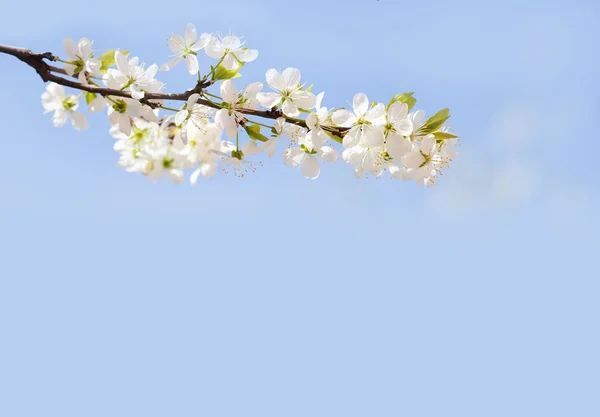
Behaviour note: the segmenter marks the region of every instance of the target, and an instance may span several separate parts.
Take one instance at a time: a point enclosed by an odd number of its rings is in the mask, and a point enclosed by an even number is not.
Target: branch
[[[34,69],[44,82],[53,82],[60,85],[105,96],[112,96],[128,98],[133,98],[129,92],[125,91],[85,84],[58,76],[54,73],[68,75],[65,70],[50,65],[44,60],[57,61],[58,57],[49,52],[39,54],[25,48],[15,47],[0,44],[0,52],[14,56]],[[216,80],[199,80],[194,88],[183,93],[146,93],[140,102],[154,108],[161,107],[161,103],[153,102],[158,100],[177,101],[186,101],[193,94],[198,93],[202,95],[207,87],[211,86]],[[273,120],[284,116],[288,123],[307,128],[306,121],[285,116],[282,111],[273,109],[269,110],[237,109],[240,113]],[[341,127],[322,126],[320,127],[337,137],[342,138],[349,129]],[[200,98],[197,103],[216,109],[221,109],[219,105],[210,101]]]

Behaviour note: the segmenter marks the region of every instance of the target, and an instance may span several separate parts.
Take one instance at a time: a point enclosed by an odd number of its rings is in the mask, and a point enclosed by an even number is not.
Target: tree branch
[[[64,69],[49,65],[45,60],[57,62],[58,58],[49,52],[39,54],[25,48],[15,47],[0,44],[0,53],[11,55],[22,61],[35,70],[44,82],[53,82],[60,85],[105,96],[132,98],[130,92],[80,83],[54,74],[68,75]],[[154,102],[158,100],[177,101],[186,101],[194,93],[203,94],[205,89],[216,81],[203,79],[199,81],[194,88],[183,93],[145,93],[144,98],[138,101],[153,108],[161,107],[161,103]],[[247,115],[269,119],[276,119],[280,117],[285,117],[288,123],[307,128],[306,121],[285,116],[281,110],[272,109],[268,110],[238,109],[239,112]],[[321,126],[322,129],[341,139],[349,129],[341,127]],[[200,98],[197,103],[216,109],[222,108],[213,102]]]

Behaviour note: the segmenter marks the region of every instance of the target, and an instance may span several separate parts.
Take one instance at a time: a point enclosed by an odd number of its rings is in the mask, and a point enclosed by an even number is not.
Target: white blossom
[[[187,171],[192,172],[188,179],[193,186],[202,177],[212,177],[220,168],[241,177],[262,165],[260,158],[263,151],[270,158],[283,146],[283,165],[297,167],[304,177],[314,179],[320,177],[321,162],[334,163],[339,157],[353,168],[355,177],[381,177],[387,172],[393,180],[414,181],[421,186],[433,186],[444,169],[448,168],[457,154],[454,148],[459,139],[444,124],[451,117],[447,108],[426,120],[423,110],[410,112],[416,102],[411,93],[397,94],[388,105],[370,101],[364,93],[354,95],[351,109],[323,107],[324,91],[315,96],[301,81],[301,72],[298,68],[269,69],[265,75],[270,91],[263,91],[263,82],[253,82],[238,90],[233,81],[246,63],[256,59],[259,52],[246,48],[241,38],[234,35],[221,36],[204,33],[198,37],[194,24],[188,24],[183,36],[175,35],[170,38],[171,59],[160,68],[167,71],[184,59],[189,73],[199,75],[196,84],[183,93],[163,94],[164,83],[156,78],[158,67],[154,64],[148,66],[137,57],[129,58],[126,51],[114,50],[114,65],[109,65],[111,51],[102,55],[102,60],[94,58],[91,41],[84,37],[76,44],[71,38],[62,42],[67,55],[64,70],[46,67],[50,74],[56,72],[79,77],[79,83],[68,80],[49,83],[41,97],[44,113],[53,112],[53,125],[62,127],[69,117],[76,130],[87,129],[87,118],[79,111],[79,99],[85,96],[88,112],[93,114],[105,109],[111,126],[108,133],[116,139],[113,148],[118,154],[118,166],[129,172],[142,174],[155,181],[163,177],[174,183],[183,183]],[[220,60],[201,78],[197,52],[203,49],[209,57]],[[63,85],[81,91],[78,95],[66,95]],[[341,142],[341,146],[327,144],[330,139]],[[219,95],[215,90],[220,79]],[[21,52],[12,54],[23,58]],[[99,79],[106,88],[100,88]]]
[[[77,111],[79,104],[78,97],[71,95],[66,97],[64,88],[56,83],[50,83],[41,97],[41,101],[46,113],[53,111],[53,123],[55,127],[63,127],[68,117],[70,115],[72,124],[76,130],[83,130],[87,129],[87,121],[85,116],[81,113]]]
[[[208,56],[215,59],[222,60],[223,67],[228,70],[235,70],[244,64],[255,60],[258,56],[258,51],[244,47],[244,43],[241,39],[234,35],[228,35],[223,37],[219,36],[213,36],[206,46],[205,51]]]
[[[187,100],[186,104],[183,109],[178,112],[175,117],[175,123],[182,126],[181,136],[184,143],[188,142],[187,133],[188,127],[190,124],[195,126],[196,128],[201,129],[209,123],[209,120],[212,113],[212,109],[204,105],[197,103],[200,96],[198,93],[193,93]]]
[[[336,125],[348,128],[350,129],[343,139],[343,144],[345,148],[350,148],[361,143],[366,145],[383,143],[384,138],[383,125],[385,122],[385,107],[381,102],[370,108],[370,104],[366,95],[362,93],[357,93],[353,99],[353,113],[345,109],[336,110],[332,115],[332,120]]]
[[[310,135],[308,134],[299,139],[299,147],[290,148],[285,150],[283,156],[284,164],[288,166],[301,166],[303,176],[310,179],[317,179],[320,173],[320,165],[317,156],[327,162],[332,163],[336,161],[338,157],[338,151],[329,146],[323,146],[328,138],[325,134],[320,134]]]
[[[266,72],[266,78],[267,84],[276,92],[262,92],[257,94],[257,98],[261,105],[267,108],[271,108],[281,105],[283,113],[291,118],[300,114],[300,109],[308,110],[315,106],[316,99],[313,93],[301,90],[303,86],[300,83],[301,74],[299,70],[295,68],[287,68],[281,73],[274,69],[271,69]]]
[[[172,59],[160,67],[160,71],[168,71],[183,59],[185,59],[187,69],[190,74],[195,76],[199,71],[199,65],[197,57],[197,52],[205,47],[210,42],[211,38],[210,34],[204,33],[198,38],[195,26],[191,23],[187,25],[184,36],[176,35],[170,38],[168,44],[169,47],[174,54]]]
[[[77,73],[80,83],[87,84],[86,74],[94,76],[101,76],[100,70],[102,66],[101,60],[93,58],[91,46],[93,44],[86,38],[81,38],[77,45],[70,37],[63,40],[63,46],[67,55],[67,63],[65,63],[64,68],[68,75],[72,76]]]
[[[133,98],[140,99],[144,97],[144,89],[155,85],[155,81],[154,77],[158,69],[157,65],[153,64],[144,70],[144,64],[139,64],[139,58],[135,57],[130,59],[118,49],[115,53],[115,58],[117,69],[112,68],[108,69],[108,78],[119,86],[118,89],[131,92]]]
[[[263,89],[263,84],[258,81],[247,86],[243,94],[239,94],[232,80],[224,80],[221,84],[220,88],[221,96],[225,108],[218,110],[215,115],[215,121],[221,128],[225,129],[226,136],[231,139],[236,136],[240,121],[245,117],[239,110],[246,109],[256,109],[257,105],[256,95]]]

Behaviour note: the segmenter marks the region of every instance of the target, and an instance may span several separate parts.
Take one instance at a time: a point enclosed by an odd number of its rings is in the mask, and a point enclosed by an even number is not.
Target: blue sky
[[[350,166],[324,166],[319,180],[310,182],[276,158],[243,180],[221,175],[195,186],[154,183],[118,169],[105,116],[91,117],[89,132],[53,128],[38,101],[44,87],[34,72],[12,57],[0,56],[3,133],[0,174],[0,416],[52,416],[303,416],[595,416],[600,414],[600,352],[597,261],[600,199],[600,176],[594,167],[599,93],[597,44],[599,7],[593,1],[413,2],[382,1],[228,2],[119,2],[110,0],[89,9],[80,2],[10,3],[0,17],[0,42],[61,54],[63,37],[94,39],[97,49],[122,48],[159,65],[167,60],[166,38],[192,21],[200,31],[235,31],[261,52],[236,85],[262,79],[267,68],[300,67],[304,79],[325,93],[326,107],[345,106],[358,91],[380,102],[399,92],[415,91],[419,107],[430,113],[450,106],[452,128],[462,136],[459,156],[433,189],[389,180],[355,181]],[[170,92],[189,88],[193,82],[182,66],[162,76]]]

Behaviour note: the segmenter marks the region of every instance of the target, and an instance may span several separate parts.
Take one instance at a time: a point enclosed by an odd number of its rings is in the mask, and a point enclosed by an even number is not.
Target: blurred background
[[[600,177],[595,168],[600,85],[598,49],[600,6],[592,1],[335,1],[126,2],[109,0],[92,5],[76,1],[6,3],[0,16],[0,43],[62,54],[62,38],[89,37],[99,51],[118,47],[159,66],[168,59],[167,38],[193,21],[200,32],[236,32],[261,54],[235,82],[238,87],[263,78],[268,68],[298,67],[315,92],[325,91],[326,107],[348,106],[356,92],[365,92],[371,100],[386,102],[396,93],[414,91],[418,107],[430,115],[445,106],[451,109],[450,125],[462,137],[454,164],[431,190],[390,179],[355,181],[351,167],[341,164],[323,166],[318,181],[305,180],[296,170],[282,165],[281,153],[243,180],[221,174],[192,186],[152,181],[119,169],[104,113],[89,118],[90,130],[55,129],[39,103],[44,86],[34,71],[12,57],[0,54],[0,111],[3,129],[0,171],[0,415],[10,417],[49,416],[263,416],[599,416],[600,366],[598,251]],[[159,75],[171,92],[190,88],[194,82],[182,65]],[[213,60],[200,59],[204,71]]]

